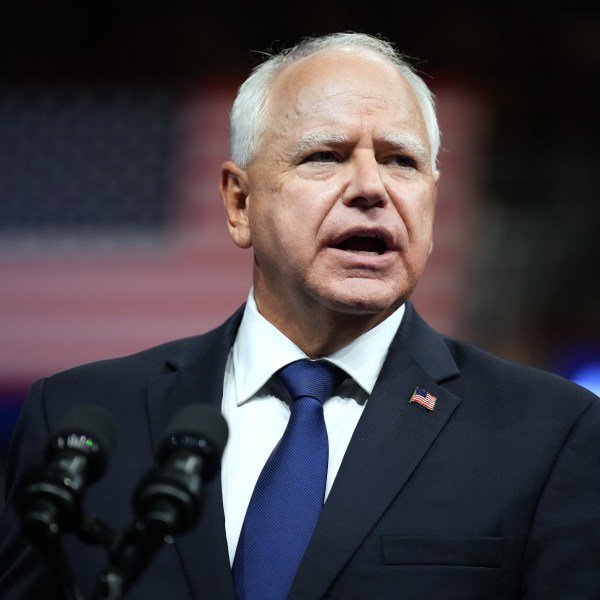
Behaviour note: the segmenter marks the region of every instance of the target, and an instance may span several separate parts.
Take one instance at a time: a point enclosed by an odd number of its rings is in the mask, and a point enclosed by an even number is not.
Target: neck
[[[263,302],[255,296],[256,305],[259,313],[294,343],[309,357],[314,359],[330,355],[344,347],[386,319],[398,307],[393,307],[383,313],[369,314],[357,314],[350,312],[336,311],[322,305],[318,305],[308,308],[300,307],[281,303],[276,306]]]

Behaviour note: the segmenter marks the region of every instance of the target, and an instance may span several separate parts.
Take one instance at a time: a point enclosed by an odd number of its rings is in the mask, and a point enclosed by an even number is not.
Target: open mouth
[[[368,256],[376,256],[381,255],[386,251],[387,246],[384,240],[377,236],[369,236],[355,235],[344,240],[335,246],[338,249],[355,253]]]

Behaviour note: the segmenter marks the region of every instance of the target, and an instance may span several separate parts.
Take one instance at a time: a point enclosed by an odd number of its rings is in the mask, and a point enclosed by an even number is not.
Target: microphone
[[[35,539],[45,535],[55,536],[64,531],[76,528],[82,516],[82,499],[86,485],[97,480],[103,473],[116,441],[116,428],[112,419],[108,412],[98,406],[90,404],[82,404],[73,409],[60,420],[51,436],[45,451],[46,464],[31,471],[24,481],[19,497],[19,510],[25,532]]]
[[[59,579],[73,590],[74,595],[79,598],[71,572],[63,557],[58,536],[67,531],[78,531],[83,517],[82,502],[86,485],[96,481],[103,473],[116,441],[116,428],[110,414],[96,405],[82,404],[67,413],[58,423],[49,440],[45,449],[46,464],[35,468],[26,475],[17,493],[17,508],[23,532],[52,565]]]
[[[119,600],[139,577],[158,549],[163,544],[174,534],[184,532],[193,526],[199,516],[204,482],[212,479],[218,470],[228,436],[228,425],[219,410],[210,406],[194,403],[186,406],[177,413],[170,423],[158,447],[158,464],[144,476],[136,488],[133,498],[135,521],[112,556],[111,563],[98,579],[96,600]]]
[[[158,453],[158,466],[141,481],[134,495],[134,507],[140,522],[148,524],[160,524],[166,534],[179,533],[190,528],[198,517],[203,486],[203,482],[212,479],[219,467],[221,458],[228,438],[228,426],[220,411],[210,406],[194,403],[186,406],[178,412],[170,423],[159,446]]]

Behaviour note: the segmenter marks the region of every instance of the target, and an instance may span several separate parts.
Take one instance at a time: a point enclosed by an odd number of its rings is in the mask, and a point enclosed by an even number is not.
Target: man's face
[[[330,52],[311,56],[283,71],[273,82],[267,107],[267,126],[256,158],[246,170],[234,168],[237,196],[235,202],[225,200],[232,238],[241,247],[253,246],[255,257],[254,291],[259,311],[277,325],[286,319],[333,313],[386,317],[409,297],[424,269],[431,247],[437,176],[433,173],[430,146],[423,116],[411,88],[393,66],[375,57],[358,56],[352,53]],[[232,196],[232,183],[224,185],[223,197]]]

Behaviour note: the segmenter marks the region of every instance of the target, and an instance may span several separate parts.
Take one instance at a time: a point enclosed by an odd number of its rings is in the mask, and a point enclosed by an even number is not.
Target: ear
[[[229,233],[234,243],[241,248],[248,248],[252,246],[248,215],[249,201],[249,187],[246,171],[240,168],[231,161],[227,161],[223,165],[221,170],[220,191],[221,198],[226,212]]]
[[[434,172],[433,191],[433,205],[432,209],[435,216],[435,208],[437,204],[439,185],[440,175],[439,171]],[[433,233],[432,238],[430,243],[429,254],[430,256],[433,251],[434,247]]]

